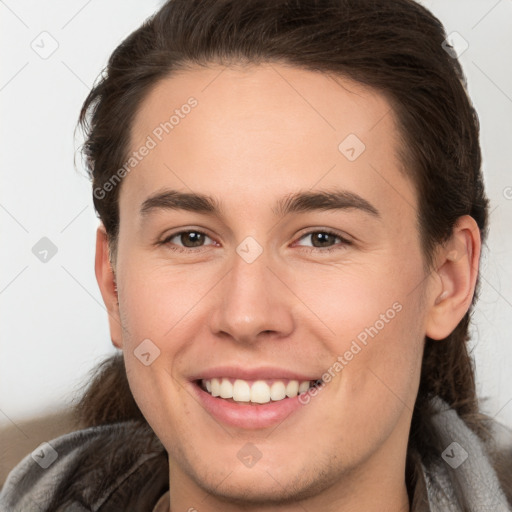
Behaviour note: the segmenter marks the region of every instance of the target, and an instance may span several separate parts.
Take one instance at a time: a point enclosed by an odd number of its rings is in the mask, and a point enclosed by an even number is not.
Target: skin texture
[[[189,69],[159,82],[142,103],[132,127],[131,151],[140,147],[155,128],[192,96],[199,102],[121,182],[119,243],[114,266],[117,289],[108,255],[107,239],[102,225],[97,232],[96,276],[108,311],[113,344],[124,351],[129,384],[139,407],[169,453],[171,510],[226,511],[409,511],[404,472],[410,423],[418,386],[425,335],[439,341],[450,333],[468,310],[475,287],[480,250],[478,226],[470,216],[460,218],[449,242],[436,253],[436,271],[425,273],[416,217],[417,194],[396,156],[400,142],[392,110],[383,95],[350,80],[274,63],[248,67],[214,65]],[[344,354],[362,331],[374,325],[395,304],[401,310],[305,405],[273,428],[241,429],[217,422],[190,393],[190,376],[217,365],[252,367],[270,365],[320,377]],[[379,210],[380,218],[356,209],[314,211],[279,217],[272,211],[277,200],[299,191],[329,190],[336,187],[358,194]],[[222,206],[222,216],[177,210],[157,210],[143,218],[139,212],[145,198],[164,188],[213,195]],[[337,147],[350,134],[356,134],[367,148],[352,162]],[[161,353],[148,367],[133,354],[143,339],[150,339]],[[264,251],[250,264],[235,249],[247,237],[253,237]],[[242,464],[236,453],[250,441],[263,455],[252,468]],[[165,244],[157,244],[171,234],[185,230],[206,232],[203,244],[194,247],[194,238],[178,235]],[[352,243],[346,244],[333,235],[322,247],[310,234],[332,230]]]

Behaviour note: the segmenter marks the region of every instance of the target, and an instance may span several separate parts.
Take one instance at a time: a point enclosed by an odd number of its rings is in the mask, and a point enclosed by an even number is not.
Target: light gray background
[[[98,222],[93,209],[90,184],[85,175],[77,149],[82,141],[73,134],[80,107],[94,81],[116,46],[162,3],[155,1],[120,0],[24,1],[0,1],[1,66],[0,71],[1,182],[0,195],[0,426],[68,405],[87,379],[88,371],[113,350],[109,335],[107,318],[94,274],[95,232]],[[491,232],[483,256],[481,297],[474,315],[473,340],[479,395],[488,399],[483,405],[484,410],[512,427],[512,347],[509,322],[512,317],[512,241],[510,235],[512,220],[512,33],[512,0],[424,0],[423,4],[441,19],[448,33],[458,32],[470,46],[460,57],[467,77],[469,91],[480,117],[485,180],[491,203]],[[33,254],[32,247],[43,237],[48,237],[57,248],[57,253],[44,264]],[[32,47],[42,52],[58,47],[50,57],[42,58]]]

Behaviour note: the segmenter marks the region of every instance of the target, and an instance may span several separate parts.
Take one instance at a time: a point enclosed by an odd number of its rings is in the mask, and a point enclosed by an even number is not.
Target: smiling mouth
[[[257,404],[262,404],[280,401],[296,397],[300,394],[307,392],[310,388],[316,387],[322,380],[302,381],[287,379],[255,380],[248,380],[225,378],[213,378],[211,379],[201,379],[194,382],[202,389],[214,397],[223,399],[230,402]]]

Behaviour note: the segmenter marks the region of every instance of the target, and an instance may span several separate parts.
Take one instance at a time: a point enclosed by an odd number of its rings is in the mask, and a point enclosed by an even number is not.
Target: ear
[[[436,263],[437,270],[434,274],[436,278],[436,283],[429,295],[429,309],[426,320],[426,335],[432,339],[439,340],[446,338],[454,329],[470,308],[477,280],[481,248],[480,232],[476,222],[469,214],[459,218],[454,227],[451,238],[440,248]]]
[[[95,271],[96,277],[108,314],[109,328],[113,345],[118,348],[122,348],[122,332],[119,311],[118,295],[115,278],[115,273],[110,263],[109,256],[108,238],[104,227],[101,223],[97,230],[96,242]]]

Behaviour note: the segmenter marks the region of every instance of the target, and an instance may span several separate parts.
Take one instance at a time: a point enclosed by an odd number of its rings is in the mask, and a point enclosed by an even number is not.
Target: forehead
[[[237,190],[242,193],[230,196],[241,204],[258,194],[273,195],[318,187],[342,186],[351,191],[363,190],[376,200],[383,194],[393,201],[396,210],[410,210],[415,204],[414,191],[411,183],[403,175],[398,154],[400,143],[393,110],[384,95],[359,83],[343,77],[310,71],[280,64],[192,67],[158,82],[141,103],[132,125],[130,151],[137,151],[151,139],[151,148],[124,180],[120,202],[140,205],[146,196],[163,187],[206,193],[220,198],[228,192]]]

